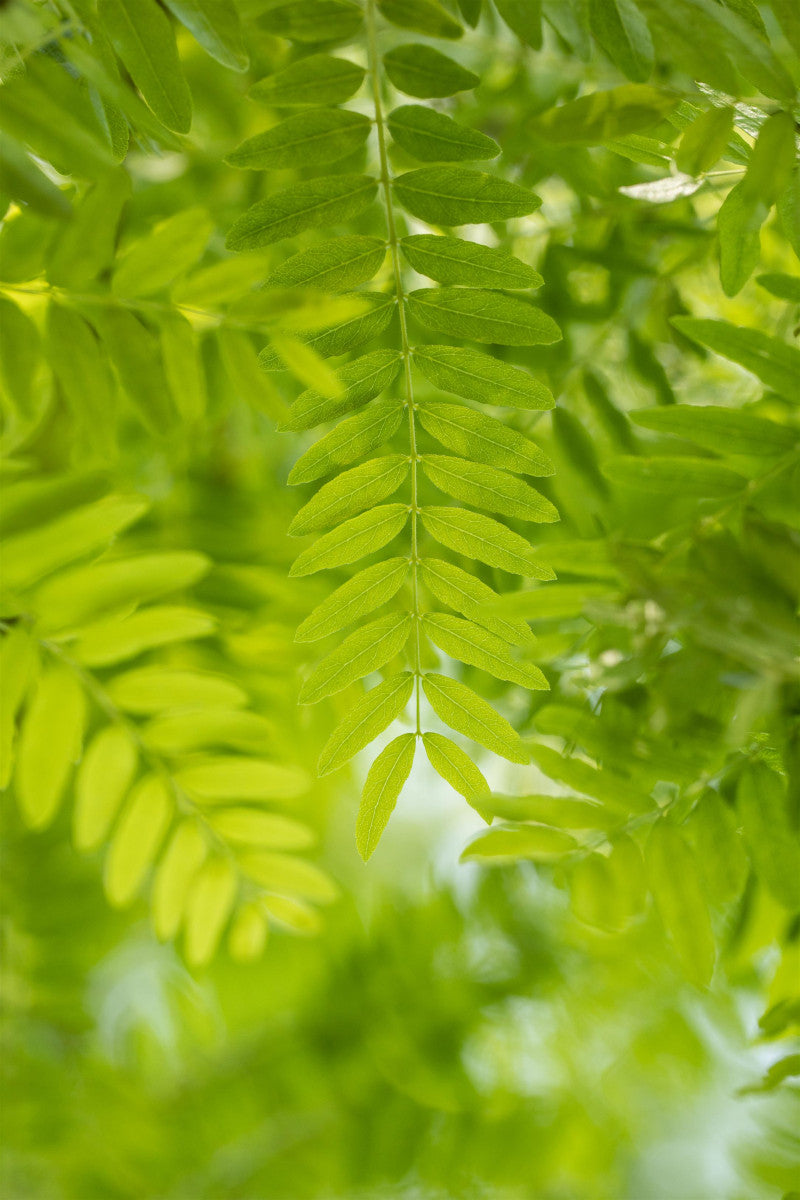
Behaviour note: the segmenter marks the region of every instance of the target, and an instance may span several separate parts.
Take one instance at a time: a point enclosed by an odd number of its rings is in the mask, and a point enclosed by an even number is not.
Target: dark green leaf
[[[631,81],[642,83],[650,76],[654,62],[653,42],[646,22],[633,0],[590,0],[590,19],[592,35],[611,60]]]
[[[168,7],[210,55],[224,66],[239,71],[246,71],[249,64],[248,56],[244,49],[241,24],[236,6],[228,0],[167,0]]]
[[[606,476],[616,484],[621,484],[658,494],[699,497],[723,497],[732,496],[743,490],[747,482],[745,478],[716,461],[698,458],[675,457],[651,458],[632,456],[616,456],[606,462],[603,469]]]
[[[418,159],[425,162],[463,161],[495,158],[500,152],[500,148],[494,140],[478,132],[458,124],[446,115],[429,108],[417,105],[406,105],[392,111],[386,120],[392,137],[403,149]]]
[[[673,434],[719,453],[751,456],[771,456],[785,453],[800,441],[800,432],[746,412],[711,406],[676,405],[665,408],[644,409],[630,413],[631,419],[638,425],[663,433]]]
[[[548,140],[559,143],[580,143],[594,145],[651,127],[659,123],[677,104],[678,97],[642,84],[629,84],[603,91],[595,92],[552,109],[532,121],[535,132]]]
[[[377,238],[356,236],[332,238],[288,258],[273,271],[265,283],[265,287],[306,287],[333,292],[345,291],[373,278],[381,266],[386,254],[386,244]]]
[[[542,7],[541,0],[494,0],[495,6],[503,20],[519,39],[536,50],[542,49]]]
[[[422,45],[404,45],[390,50],[384,57],[384,67],[391,82],[402,92],[420,98],[435,98],[449,96],[461,91],[475,88],[479,82],[479,77],[434,48]]]
[[[323,108],[295,114],[267,131],[248,139],[224,160],[231,166],[250,169],[273,169],[286,167],[322,165],[334,162],[355,152],[365,141],[371,131],[371,121],[364,115],[344,110]]]
[[[414,270],[444,284],[466,285],[476,287],[506,289],[539,288],[544,282],[540,274],[506,251],[451,237],[435,235],[415,235],[401,239],[400,246],[403,254]]]
[[[408,296],[409,310],[416,319],[435,332],[481,342],[517,346],[551,344],[561,339],[561,332],[551,317],[525,301],[499,293],[480,289],[442,287],[412,291]]]
[[[540,198],[520,185],[480,172],[450,167],[433,167],[409,172],[394,179],[394,190],[401,203],[413,215],[432,224],[447,226],[500,221],[529,214],[541,206]]]
[[[252,97],[270,106],[283,107],[326,105],[338,104],[350,98],[360,88],[365,72],[363,68],[346,60],[322,54],[316,54],[304,58],[261,80],[253,86],[250,93]]]
[[[350,40],[359,33],[362,23],[361,10],[350,0],[292,0],[292,2],[269,7],[259,15],[258,24],[268,33],[303,43],[313,43]]]
[[[463,32],[462,28],[436,0],[377,0],[377,6],[382,15],[389,21],[398,27],[422,33],[429,36],[456,39],[460,38]]]

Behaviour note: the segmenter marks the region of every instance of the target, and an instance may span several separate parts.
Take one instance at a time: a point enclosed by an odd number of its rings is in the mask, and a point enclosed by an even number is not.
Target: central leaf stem
[[[391,188],[392,184],[386,145],[386,134],[382,108],[378,67],[379,62],[375,10],[375,0],[367,0],[368,55],[378,141],[381,182],[385,200],[387,238],[391,254],[397,300],[405,383],[411,464],[411,555],[412,577],[412,613],[415,639],[414,660],[416,718],[416,735],[421,736],[420,709],[420,685],[421,671],[419,583],[418,574],[419,559],[418,550],[418,462],[410,346],[408,335],[400,254],[395,222]]]

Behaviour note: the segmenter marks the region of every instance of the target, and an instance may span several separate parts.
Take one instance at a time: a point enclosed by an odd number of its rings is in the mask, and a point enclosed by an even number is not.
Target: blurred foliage
[[[797,1089],[800,1006],[800,436],[798,87],[800,24],[792,2],[743,0],[377,0],[382,53],[409,44],[442,51],[478,84],[429,106],[501,145],[503,167],[486,169],[542,196],[538,212],[482,228],[476,239],[514,254],[546,280],[536,300],[564,334],[553,346],[490,346],[493,361],[522,369],[557,398],[552,411],[504,410],[506,428],[534,438],[556,470],[537,484],[562,519],[537,529],[537,548],[559,578],[522,589],[501,569],[456,559],[504,598],[482,609],[483,620],[526,623],[538,638],[517,660],[543,667],[550,691],[530,691],[426,650],[423,665],[463,681],[510,723],[529,762],[504,763],[456,736],[490,786],[473,812],[420,761],[369,868],[357,859],[352,832],[364,762],[313,781],[313,767],[334,728],[364,696],[359,682],[313,708],[296,705],[313,657],[291,632],[327,594],[314,578],[288,579],[294,552],[286,531],[299,507],[285,482],[308,436],[278,431],[303,387],[334,398],[341,384],[313,334],[359,318],[361,296],[261,284],[286,258],[271,245],[229,255],[224,238],[249,207],[320,173],[316,164],[237,170],[235,148],[282,120],[262,79],[320,52],[368,66],[361,6],[345,0],[12,0],[0,10],[0,389],[2,397],[4,755],[16,739],[17,765],[3,804],[3,1194],[14,1200],[453,1197],[553,1200],[777,1200],[800,1189]],[[198,827],[209,857],[164,918],[161,849],[174,814]],[[118,741],[91,780],[91,750],[109,729],[128,740],[165,793],[148,809]],[[362,146],[324,170],[333,177],[377,169],[375,148]],[[384,236],[379,205],[335,227],[343,235]],[[415,168],[411,150],[391,146],[392,171]],[[248,824],[213,827],[231,800]],[[262,371],[263,349],[282,358],[289,371]],[[386,329],[368,347],[397,349],[397,330]],[[397,84],[418,53],[385,69]],[[373,117],[366,87],[350,107]],[[420,380],[420,403],[439,394]]]

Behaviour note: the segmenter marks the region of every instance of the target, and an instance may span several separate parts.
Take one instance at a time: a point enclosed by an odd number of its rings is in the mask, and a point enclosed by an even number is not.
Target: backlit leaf
[[[152,897],[152,917],[156,936],[165,941],[175,936],[183,920],[189,888],[208,852],[209,844],[197,820],[188,818],[181,821],[172,835],[159,863],[155,874]]]
[[[377,192],[377,182],[365,175],[341,175],[303,181],[292,185],[266,199],[258,201],[245,213],[234,222],[226,241],[228,249],[239,251],[254,250],[324,224],[332,224],[354,217],[371,203]]]
[[[544,564],[537,560],[529,543],[523,538],[492,518],[466,509],[436,506],[425,506],[421,513],[423,525],[437,541],[458,553],[510,572],[536,578],[546,579],[554,577],[553,572]]]
[[[425,673],[422,681],[425,694],[435,713],[446,725],[511,762],[527,763],[529,758],[512,726],[489,704],[470,688],[454,679],[434,673]]]
[[[411,314],[424,325],[435,332],[481,342],[517,346],[548,344],[561,340],[561,333],[556,324],[547,314],[520,299],[495,292],[469,288],[440,287],[413,291],[408,295],[408,303]]]
[[[476,505],[485,510],[528,521],[551,522],[558,519],[557,510],[547,499],[525,482],[497,468],[446,455],[426,454],[422,460],[423,470],[432,483],[441,490],[459,500]]]
[[[168,7],[210,55],[224,66],[237,71],[246,71],[249,60],[243,44],[241,25],[236,7],[227,0],[167,0]]]
[[[287,801],[295,799],[307,791],[309,784],[308,776],[301,768],[252,757],[216,756],[185,767],[177,772],[176,780],[186,791],[206,802],[218,802],[230,800],[271,801]]]
[[[800,349],[760,330],[739,327],[726,321],[675,316],[671,321],[680,332],[694,341],[737,363],[754,374],[768,387],[773,389],[789,400],[796,402],[800,393]]]
[[[707,986],[710,981],[715,961],[715,945],[707,909],[694,856],[678,830],[662,818],[653,828],[646,844],[646,859],[650,874],[649,883],[659,914],[688,978],[698,986]]]
[[[400,371],[401,359],[398,350],[382,349],[363,356],[339,369],[338,376],[342,386],[342,394],[334,397],[325,396],[313,390],[302,393],[291,407],[284,428],[295,431],[311,428],[362,406],[378,395],[390,385]]]
[[[313,641],[338,631],[379,607],[397,593],[405,580],[409,567],[409,559],[396,557],[375,564],[361,571],[339,587],[317,606],[298,628],[295,635],[296,641]]]
[[[364,411],[341,423],[312,446],[294,465],[288,479],[289,484],[307,483],[332,472],[386,442],[399,427],[405,416],[404,406],[395,400],[390,400],[371,405]]]
[[[408,614],[392,613],[361,627],[349,635],[317,665],[300,690],[299,701],[304,704],[310,704],[342,690],[351,683],[381,668],[400,652],[408,639],[412,622]]]
[[[181,66],[172,25],[155,0],[98,0],[98,15],[117,52],[151,110],[167,128],[179,133],[187,133],[191,124],[192,108],[190,94]]]
[[[44,829],[53,819],[57,811],[73,765],[80,756],[85,716],[85,701],[82,688],[74,672],[59,664],[46,669],[37,682],[24,718],[19,738],[16,772],[16,794],[25,823],[32,829]]]
[[[409,463],[407,455],[387,455],[367,462],[344,472],[322,486],[312,499],[300,509],[287,530],[291,535],[299,536],[338,524],[365,509],[372,508],[397,490],[408,475]]]
[[[407,733],[395,738],[379,755],[373,763],[367,776],[361,798],[356,825],[356,842],[359,853],[364,861],[368,860],[374,851],[393,811],[400,793],[411,771],[416,745],[415,734]]]
[[[295,577],[310,574],[320,570],[350,563],[379,550],[393,540],[401,531],[407,523],[409,512],[408,505],[398,504],[380,505],[346,522],[320,538],[310,547],[299,555],[291,568],[290,576]]]
[[[493,405],[526,409],[550,409],[554,403],[552,395],[542,383],[524,371],[480,352],[459,346],[439,346],[428,345],[416,347],[413,352],[414,362],[430,382],[444,390],[466,398]]]
[[[432,766],[442,778],[471,804],[479,806],[483,796],[488,795],[489,787],[480,771],[462,749],[445,736],[437,733],[425,733],[422,740],[428,758]]]
[[[202,966],[211,960],[234,905],[238,884],[236,871],[229,859],[215,856],[200,866],[190,885],[185,912],[185,950],[187,959],[193,966]]]
[[[138,756],[135,744],[129,732],[119,725],[110,725],[100,730],[88,745],[77,773],[75,789],[75,805],[73,813],[73,837],[76,847],[83,852],[95,849],[103,842],[129,788],[137,768]]]
[[[507,470],[535,476],[551,475],[554,470],[552,463],[534,443],[501,421],[465,406],[427,402],[417,411],[417,418],[424,429],[449,449],[472,460]]]
[[[486,629],[468,620],[442,613],[428,613],[423,617],[422,628],[437,647],[456,660],[475,666],[498,678],[534,690],[545,690],[550,687],[541,670],[533,664],[515,659],[507,643]]]
[[[403,672],[391,676],[371,690],[350,709],[331,735],[321,753],[318,766],[319,775],[323,775],[335,770],[346,763],[360,750],[376,738],[403,711],[413,691],[414,677],[410,672]]]
[[[536,641],[525,621],[510,619],[491,611],[502,600],[496,592],[474,574],[444,560],[425,556],[420,565],[420,572],[425,585],[439,601],[486,628],[512,645],[530,646]]]
[[[148,870],[152,866],[169,825],[173,812],[173,802],[165,782],[157,775],[148,775],[137,784],[127,801],[115,829],[105,864],[104,885],[109,900],[115,907],[123,907],[132,901],[139,889]]]

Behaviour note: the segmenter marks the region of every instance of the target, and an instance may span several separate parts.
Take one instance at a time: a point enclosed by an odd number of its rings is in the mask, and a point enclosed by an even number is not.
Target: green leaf
[[[91,321],[100,336],[114,368],[121,387],[146,427],[155,435],[163,436],[175,419],[175,413],[172,407],[159,344],[153,333],[130,311],[119,305],[105,305],[91,310]]]
[[[140,781],[133,790],[117,823],[105,864],[104,885],[109,901],[116,907],[125,906],[133,900],[143,881],[145,874],[154,861],[167,830],[173,813],[173,802],[166,785],[159,776],[149,775]]]
[[[475,28],[480,20],[482,0],[458,0],[458,7],[465,21],[469,24],[471,28]]]
[[[0,694],[0,789],[5,789],[11,776],[14,746],[17,730],[17,716],[33,677],[37,662],[36,644],[23,625],[17,625],[0,636],[0,674],[3,684]]]
[[[192,710],[155,717],[143,727],[144,742],[160,754],[178,756],[201,749],[220,748],[237,750],[251,754],[262,754],[274,743],[274,730],[270,722],[260,715],[238,709],[213,708],[206,710]]]
[[[552,395],[544,385],[524,371],[477,351],[459,346],[441,346],[427,345],[414,348],[413,354],[414,362],[430,382],[445,391],[476,401],[498,406],[537,410],[553,408],[554,403]]]
[[[405,45],[394,48],[384,55],[383,63],[387,76],[395,87],[406,94],[420,98],[436,98],[450,96],[460,91],[473,89],[479,84],[479,77],[434,48],[422,45]]]
[[[407,301],[411,314],[426,327],[436,332],[486,343],[520,346],[551,344],[561,339],[561,332],[551,317],[523,300],[503,294],[479,289],[441,287],[417,290],[408,294]]]
[[[238,845],[263,846],[278,850],[301,850],[310,847],[315,841],[314,833],[308,826],[292,818],[279,814],[263,812],[249,807],[233,807],[209,814],[209,823],[216,832],[227,841]]]
[[[410,30],[434,37],[457,39],[462,36],[463,31],[459,23],[435,0],[377,0],[377,7],[386,20],[401,28]]]
[[[40,527],[8,537],[3,544],[3,583],[10,588],[20,588],[30,586],[52,572],[103,547],[116,534],[137,520],[148,509],[148,502],[142,498],[111,495],[91,504],[80,507]]]
[[[331,735],[321,753],[318,766],[318,774],[324,775],[336,770],[347,762],[360,750],[370,743],[397,718],[404,709],[413,692],[415,678],[411,672],[401,672],[390,677],[370,691],[350,709]]]
[[[770,5],[787,41],[796,54],[800,55],[800,15],[793,0],[770,0]]]
[[[773,389],[788,400],[797,401],[800,396],[800,349],[759,330],[739,327],[724,321],[686,317],[675,317],[670,321],[680,332],[694,341],[735,362],[754,374],[769,388]]]
[[[76,847],[83,852],[92,851],[103,843],[132,782],[138,765],[138,756],[132,736],[120,725],[110,725],[100,730],[88,745],[76,776],[75,803],[73,814],[73,839]]]
[[[73,288],[93,280],[114,261],[119,221],[123,209],[131,194],[131,179],[123,169],[107,173],[89,188],[74,208],[72,218],[65,227],[62,235],[54,243],[47,265],[47,278],[50,283]]]
[[[304,642],[317,640],[338,631],[384,604],[398,592],[408,573],[410,563],[407,558],[395,557],[375,564],[362,570],[339,587],[315,608],[297,629],[294,640]]]
[[[116,705],[125,711],[141,714],[150,714],[173,708],[191,708],[236,707],[246,703],[246,694],[235,684],[226,678],[206,673],[163,666],[147,666],[116,676],[108,686],[109,695]]]
[[[756,277],[756,282],[773,296],[794,304],[800,304],[800,278],[782,273],[768,273]]]
[[[291,484],[303,484],[330,473],[385,443],[399,427],[405,415],[404,406],[396,400],[388,400],[371,405],[364,411],[343,422],[323,437],[297,460],[287,480]]]
[[[386,243],[374,237],[349,236],[330,239],[288,258],[273,271],[266,281],[264,287],[306,287],[331,292],[346,291],[373,278],[380,269],[386,254]]]
[[[458,681],[436,673],[426,673],[422,681],[425,694],[435,713],[446,725],[495,753],[515,763],[528,763],[529,758],[512,726],[484,700],[471,689]]]
[[[533,664],[515,659],[507,643],[483,627],[463,618],[435,612],[425,614],[422,621],[423,630],[438,648],[455,660],[477,667],[499,679],[518,684],[530,690],[549,690],[549,684],[540,669]]]
[[[610,814],[598,803],[569,796],[539,795],[505,796],[494,793],[484,801],[484,807],[492,814],[509,821],[528,821],[563,829],[588,830],[608,830],[619,818]]]
[[[400,371],[401,357],[397,350],[383,349],[369,353],[340,368],[338,374],[343,389],[341,395],[333,397],[325,396],[314,390],[303,392],[291,406],[284,428],[293,431],[305,430],[361,407],[389,387]]]
[[[190,208],[178,213],[157,225],[151,232],[133,242],[116,262],[112,282],[112,289],[119,297],[132,298],[151,295],[167,287],[199,260],[214,229],[212,218],[201,208]]]
[[[613,932],[626,930],[643,910],[647,899],[646,876],[641,854],[637,846],[630,837],[623,835],[614,838],[609,856],[595,853],[578,859],[571,871],[570,885],[572,905],[578,919],[590,926]]]
[[[230,166],[249,169],[273,169],[287,167],[320,165],[334,162],[353,153],[364,143],[371,129],[371,122],[365,115],[345,110],[322,108],[296,114],[268,130],[246,140],[224,160]]]
[[[166,551],[153,554],[132,556],[72,569],[61,573],[39,587],[36,593],[35,603],[46,630],[70,628],[96,618],[104,613],[122,610],[163,595],[190,587],[208,572],[212,562],[204,555],[190,551]]]
[[[393,540],[403,529],[408,519],[409,511],[407,504],[380,505],[345,522],[336,529],[324,535],[297,557],[290,571],[290,577],[304,576],[320,570],[348,564],[379,550]]]
[[[399,201],[413,215],[432,224],[447,226],[500,221],[530,214],[541,205],[540,197],[519,185],[481,172],[452,167],[429,167],[405,173],[394,180],[393,187]]]
[[[492,417],[470,408],[455,405],[427,402],[417,410],[417,418],[424,429],[449,449],[471,460],[507,470],[535,476],[551,475],[554,471],[553,464],[536,445],[523,435]]]
[[[525,621],[506,619],[489,610],[501,600],[497,593],[477,577],[444,560],[427,557],[421,561],[420,568],[422,579],[436,599],[486,628],[512,645],[529,646],[534,645],[535,639]]]
[[[423,470],[434,485],[455,499],[474,504],[482,509],[523,520],[541,522],[558,521],[558,514],[551,502],[525,482],[497,468],[448,455],[426,454],[422,460]]]
[[[310,785],[309,775],[301,767],[283,765],[262,759],[223,755],[209,758],[180,770],[176,775],[176,782],[188,792],[207,803],[225,802],[230,800],[245,801],[291,801],[306,793]]]
[[[167,0],[167,5],[172,13],[182,22],[208,54],[224,66],[237,71],[246,71],[250,61],[243,45],[241,22],[236,7],[227,0]]]
[[[756,871],[776,900],[792,913],[800,907],[800,841],[796,826],[790,816],[790,799],[784,782],[776,772],[762,762],[751,762],[746,765],[738,783],[737,794],[737,808],[744,829],[745,837]]]
[[[115,49],[150,109],[169,130],[187,134],[191,124],[192,110],[191,97],[181,66],[172,25],[155,0],[98,0],[98,16]]]
[[[505,23],[520,40],[538,51],[542,46],[542,5],[541,0],[494,0],[495,7]]]
[[[393,811],[400,793],[411,771],[416,745],[415,734],[410,733],[401,735],[390,742],[373,763],[367,776],[361,798],[356,824],[356,843],[358,851],[363,860],[367,861],[374,851]]]
[[[659,914],[688,978],[699,987],[707,986],[712,976],[716,954],[714,938],[694,856],[678,830],[662,818],[653,828],[646,844],[646,860],[650,875],[649,883]]]
[[[553,142],[565,144],[573,143],[595,145],[652,127],[660,122],[678,103],[678,96],[645,85],[633,83],[589,94],[551,109],[534,119],[531,124],[537,135]]]
[[[255,881],[270,891],[296,895],[320,904],[330,903],[339,895],[336,887],[327,874],[314,864],[295,856],[274,852],[259,851],[241,855],[240,864],[243,871]],[[278,912],[277,906],[273,909],[277,897],[263,897],[262,901],[269,912]]]
[[[362,175],[341,175],[302,181],[290,186],[268,198],[257,202],[235,221],[226,239],[226,248],[236,251],[253,250],[296,235],[304,230],[347,220],[355,216],[369,206],[377,194],[377,182],[370,177]]]
[[[439,542],[455,552],[510,572],[534,578],[548,579],[555,578],[551,569],[536,559],[533,549],[526,540],[492,518],[462,508],[426,506],[421,511],[422,522],[428,532]]]
[[[556,861],[576,848],[576,841],[564,831],[546,826],[530,826],[495,828],[479,835],[462,851],[461,862],[483,862],[500,865],[524,859],[545,863]]]
[[[301,508],[289,526],[289,535],[300,536],[337,524],[375,505],[395,492],[405,480],[410,466],[408,456],[397,454],[374,459],[344,472],[327,483]]]
[[[62,208],[50,190],[40,184],[29,162],[14,143],[22,143],[37,156],[50,162],[62,174],[73,174],[92,180],[116,165],[84,91],[63,65],[44,54],[28,54],[24,72],[6,78],[3,84],[3,103],[0,107],[0,128],[15,141],[3,143],[4,154],[11,150],[10,159],[5,163],[6,179],[17,187],[22,183],[23,191],[40,203],[40,209],[66,215],[66,208]]]
[[[444,114],[433,109],[417,105],[405,105],[394,110],[388,115],[387,124],[393,140],[411,155],[424,162],[443,162],[491,159],[500,154],[500,148],[494,140],[476,131],[460,125]]]
[[[610,597],[609,585],[599,583],[559,583],[550,583],[547,587],[513,592],[499,597],[492,603],[491,611],[497,616],[535,621],[561,619],[573,619],[583,614],[588,602],[597,597]]]
[[[299,703],[310,704],[342,690],[351,683],[368,675],[384,666],[401,651],[408,638],[412,623],[411,617],[401,613],[391,613],[356,630],[319,663],[300,690]]]
[[[51,823],[58,809],[73,764],[80,756],[85,718],[85,698],[76,675],[66,667],[59,664],[49,667],[39,678],[25,714],[20,733],[15,780],[17,798],[24,821],[29,828],[41,830]]]
[[[746,487],[747,479],[714,460],[673,456],[660,458],[652,458],[632,456],[615,456],[604,463],[603,470],[607,477],[615,483],[661,495],[681,497],[723,497],[734,496]]]
[[[594,38],[615,65],[632,81],[642,83],[650,76],[654,63],[654,52],[652,39],[646,21],[633,0],[590,0],[589,8],[591,29]]]
[[[73,650],[76,660],[92,666],[106,666],[130,659],[148,650],[180,641],[186,641],[208,636],[216,630],[215,618],[195,609],[177,606],[153,606],[127,616],[97,623],[82,630]]]
[[[422,740],[429,761],[438,774],[472,805],[478,807],[484,796],[488,795],[489,787],[481,772],[462,749],[445,736],[437,733],[425,733]]]
[[[259,26],[268,33],[295,41],[315,43],[329,41],[349,41],[359,33],[362,25],[362,14],[358,7],[349,0],[292,0],[292,2],[269,8],[261,13],[258,19]]]
[[[35,165],[15,140],[0,135],[0,191],[4,197],[11,197],[46,218],[64,219],[70,215],[71,207],[66,195]]]
[[[734,111],[730,106],[719,108],[713,107],[699,116],[685,129],[675,154],[675,163],[679,170],[692,177],[696,177],[708,171],[725,152],[732,132]]]
[[[323,358],[339,355],[358,348],[386,330],[393,319],[396,303],[394,295],[369,292],[358,295],[360,311],[349,319],[332,327],[298,334],[298,338]],[[262,369],[269,371],[282,369],[284,363],[279,352],[268,348],[258,356]]]
[[[251,90],[250,95],[269,106],[281,107],[334,105],[346,101],[360,88],[365,72],[363,68],[346,60],[323,54],[315,54],[304,58],[257,82]]]
[[[743,180],[728,193],[717,215],[717,225],[720,255],[720,279],[725,295],[735,296],[747,281],[760,260],[760,229],[768,213],[768,207],[756,196],[745,190]]]
[[[203,863],[195,875],[189,888],[184,919],[185,933],[184,944],[187,961],[194,967],[206,965],[213,957],[222,934],[233,909],[238,888],[238,880],[235,865],[227,858],[213,857]]]
[[[688,831],[692,836],[695,851],[707,891],[713,904],[727,903],[741,896],[749,871],[749,864],[742,837],[733,811],[713,789],[707,789],[693,812]]]
[[[36,409],[36,375],[40,357],[40,337],[35,323],[17,304],[7,297],[0,295],[0,395],[5,392],[4,401],[9,403],[21,418],[29,417]]]
[[[535,744],[530,746],[531,756],[542,771],[551,779],[576,791],[599,801],[612,811],[623,814],[647,812],[653,810],[653,801],[641,789],[608,769],[600,769],[576,757],[572,757],[546,746]]]
[[[259,358],[250,336],[241,329],[223,327],[218,332],[217,341],[221,362],[229,386],[241,401],[277,421],[285,420],[288,410],[286,404],[272,382],[261,369]]]
[[[669,407],[637,410],[628,414],[637,425],[663,433],[672,434],[722,454],[769,457],[785,453],[800,441],[800,433],[788,426],[756,416],[747,411],[735,410],[709,405],[674,405]]]
[[[155,875],[152,897],[152,917],[156,936],[163,940],[174,937],[182,923],[190,886],[208,852],[208,843],[198,822],[187,818],[177,826],[158,865]]]
[[[207,396],[205,372],[200,355],[200,343],[190,322],[176,310],[161,314],[160,324],[162,357],[166,376],[175,405],[181,417],[187,422],[194,423],[201,419],[206,409]]]
[[[416,235],[401,239],[400,247],[405,258],[416,271],[441,283],[490,288],[515,289],[540,287],[543,282],[541,275],[506,251],[450,237],[437,235]]]

